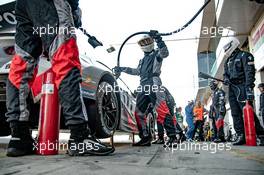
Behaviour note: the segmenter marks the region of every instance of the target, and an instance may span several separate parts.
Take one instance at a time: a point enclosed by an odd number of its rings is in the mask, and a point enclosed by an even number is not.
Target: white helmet
[[[227,43],[227,44],[224,45],[223,48],[225,55],[227,55],[229,57],[234,51],[234,50],[238,48],[240,44],[239,40],[235,37],[230,37]]]
[[[138,42],[138,43],[141,48],[143,52],[151,52],[154,48],[154,42],[153,38],[149,35],[144,35]]]

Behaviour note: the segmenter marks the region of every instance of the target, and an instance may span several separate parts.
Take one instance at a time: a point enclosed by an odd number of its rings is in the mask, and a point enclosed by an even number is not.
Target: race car
[[[82,76],[81,91],[82,95],[88,115],[88,122],[92,132],[94,134],[99,138],[104,138],[111,137],[116,129],[131,133],[138,133],[138,129],[136,124],[136,120],[134,115],[135,109],[135,98],[132,93],[122,81],[114,76],[110,68],[100,62],[93,59],[86,55],[80,55],[80,60],[82,67]],[[10,133],[8,125],[5,121],[6,104],[6,82],[12,58],[15,53],[14,45],[15,25],[16,23],[14,13],[14,7],[15,1],[14,1],[0,5],[0,13],[1,17],[0,26],[0,136],[9,135]],[[48,70],[51,65],[47,58],[44,56],[39,57],[39,65],[38,74],[32,86],[29,101],[30,120],[33,128],[37,128],[38,126],[40,102],[42,82],[42,77]],[[148,114],[148,123],[151,133],[154,134],[155,116],[154,110],[149,110],[152,111]],[[65,128],[63,120],[64,120],[63,113],[61,113],[61,128]]]

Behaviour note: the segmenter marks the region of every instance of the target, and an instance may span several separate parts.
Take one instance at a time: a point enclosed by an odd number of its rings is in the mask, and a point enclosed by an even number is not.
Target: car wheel
[[[97,97],[96,104],[97,109],[96,128],[96,133],[97,137],[104,138],[111,137],[114,133],[117,127],[119,120],[119,102],[117,96],[117,92],[116,94],[113,90],[113,85],[106,81],[102,81],[99,86],[97,93]]]

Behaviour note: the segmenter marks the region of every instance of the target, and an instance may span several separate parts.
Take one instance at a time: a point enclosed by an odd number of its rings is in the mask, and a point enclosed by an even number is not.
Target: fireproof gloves
[[[116,75],[120,74],[121,72],[125,70],[125,68],[123,67],[115,66],[113,70]]]
[[[225,78],[223,84],[227,86],[231,83],[230,82],[229,79]]]
[[[254,100],[254,93],[253,89],[249,88],[246,90],[246,96],[247,100],[252,101]]]
[[[161,36],[157,30],[151,30],[149,35],[154,39],[156,43],[158,43],[162,42],[162,37]]]

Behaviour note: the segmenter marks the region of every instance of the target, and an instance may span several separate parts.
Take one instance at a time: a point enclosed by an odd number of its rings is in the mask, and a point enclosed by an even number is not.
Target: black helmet
[[[264,87],[264,83],[260,83],[258,86],[258,88],[263,87]]]
[[[215,90],[217,87],[218,86],[218,82],[216,80],[212,80],[209,85],[211,89],[211,90]]]

